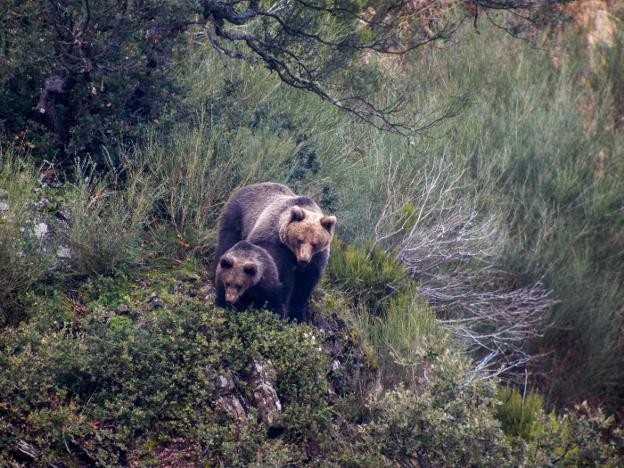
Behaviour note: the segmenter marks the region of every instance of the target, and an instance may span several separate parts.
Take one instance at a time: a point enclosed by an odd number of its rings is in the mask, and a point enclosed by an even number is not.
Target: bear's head
[[[280,240],[293,252],[300,267],[306,267],[316,253],[323,251],[329,248],[337,221],[335,216],[326,216],[321,213],[314,212],[298,206],[293,206],[290,210],[286,223],[280,231]]]
[[[217,281],[223,284],[225,291],[225,300],[230,304],[235,304],[247,290],[256,285],[260,281],[262,274],[262,267],[255,259],[241,258],[226,252],[220,259],[218,265],[216,275]]]

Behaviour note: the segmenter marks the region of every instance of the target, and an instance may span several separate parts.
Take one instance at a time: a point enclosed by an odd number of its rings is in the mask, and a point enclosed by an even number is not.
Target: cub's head
[[[260,281],[262,274],[262,266],[253,256],[249,257],[238,255],[236,251],[230,250],[221,256],[217,268],[216,277],[216,281],[223,284],[225,291],[225,300],[230,304],[236,303],[245,292],[250,288],[254,286]]]
[[[305,209],[299,206],[295,206],[290,209],[287,220],[280,231],[280,239],[295,255],[298,263],[300,267],[305,267],[316,253],[323,251],[329,248],[333,235],[336,224],[336,216],[328,216]]]

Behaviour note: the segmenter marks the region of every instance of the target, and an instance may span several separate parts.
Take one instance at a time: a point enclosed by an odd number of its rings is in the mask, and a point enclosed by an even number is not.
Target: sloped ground
[[[254,462],[292,463],[339,455],[341,425],[350,426],[333,415],[332,406],[345,395],[364,389],[376,379],[368,357],[355,345],[356,335],[336,313],[314,315],[313,325],[288,324],[266,312],[236,313],[213,308],[213,289],[203,270],[184,264],[171,269],[156,269],[129,280],[123,277],[95,279],[66,294],[55,288],[32,300],[31,307],[37,309],[37,315],[30,323],[23,323],[17,331],[5,330],[0,338],[2,353],[0,416],[5,423],[0,430],[0,457],[13,463],[53,463],[67,465],[90,463],[175,465],[210,461],[228,465]]]
[[[32,314],[15,328],[7,327],[0,334],[0,460],[10,466],[39,465],[65,466],[104,465],[142,466],[146,465],[297,466],[305,464],[339,466],[395,466],[544,464],[559,458],[573,464],[593,461],[616,466],[618,446],[599,443],[598,433],[606,421],[590,413],[557,419],[534,413],[527,442],[510,431],[507,437],[495,416],[498,403],[495,384],[472,374],[469,362],[444,344],[427,348],[424,368],[402,382],[390,384],[380,356],[361,331],[353,305],[338,292],[317,291],[308,323],[292,325],[265,311],[232,312],[213,307],[213,288],[204,269],[193,262],[170,262],[130,276],[95,277],[78,284],[58,281],[27,295],[24,304]],[[518,426],[512,410],[504,420],[514,428]]]

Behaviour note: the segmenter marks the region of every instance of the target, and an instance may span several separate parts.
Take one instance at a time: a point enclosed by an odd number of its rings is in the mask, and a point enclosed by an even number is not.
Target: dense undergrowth
[[[191,45],[174,77],[186,91],[184,118],[174,112],[149,125],[141,145],[123,148],[121,162],[107,171],[79,163],[63,185],[41,184],[23,149],[4,145],[0,159],[0,251],[0,420],[0,461],[77,464],[183,463],[282,465],[323,462],[342,466],[419,465],[617,465],[623,454],[622,436],[598,406],[612,413],[621,408],[624,385],[622,258],[624,136],[618,126],[617,88],[624,64],[616,46],[605,50],[600,63],[591,65],[572,35],[566,42],[544,36],[536,49],[483,25],[477,33],[468,27],[443,48],[431,48],[402,64],[370,62],[388,75],[387,97],[398,92],[392,82],[411,80],[413,115],[434,118],[443,107],[458,106],[458,115],[409,140],[375,131],[306,94],[280,84],[267,70],[228,60],[203,46]],[[256,310],[235,314],[215,308],[206,269],[215,241],[215,220],[229,192],[240,185],[267,180],[280,181],[318,200],[325,211],[338,215],[339,224],[326,277],[314,298],[310,323],[296,326]],[[249,383],[256,362],[270,362],[282,411],[276,421],[264,423]],[[521,390],[499,386],[499,371],[516,360],[523,363]],[[487,321],[491,311],[506,305],[525,326],[521,335],[503,321]],[[43,221],[53,232],[36,231]],[[502,375],[513,382],[513,368]],[[232,404],[237,399],[245,417]]]
[[[171,264],[133,274],[91,279],[78,285],[56,284],[35,290],[26,307],[34,316],[0,335],[0,415],[4,423],[0,430],[0,458],[9,463],[22,462],[107,465],[130,464],[205,463],[226,465],[294,465],[319,462],[340,466],[378,466],[399,463],[496,466],[501,464],[546,463],[558,460],[566,464],[600,463],[609,466],[617,465],[619,432],[614,433],[609,444],[602,442],[602,430],[610,430],[611,422],[589,408],[560,417],[546,416],[540,404],[529,406],[498,399],[493,381],[485,380],[471,369],[470,361],[439,333],[440,340],[433,340],[430,312],[414,295],[397,292],[384,313],[368,313],[350,300],[346,292],[317,293],[314,302],[313,326],[288,323],[265,311],[234,313],[213,307],[212,288],[199,265],[187,262],[178,266]],[[270,382],[282,407],[268,423],[252,383],[256,364],[271,368]],[[392,312],[419,323],[429,323],[429,332],[410,336],[412,346],[400,348]],[[333,278],[366,281],[359,269],[332,270]],[[530,427],[521,413],[530,411]],[[360,250],[361,263],[366,262],[366,251]],[[362,326],[363,315],[368,315],[368,326]],[[362,289],[359,299],[368,299]]]

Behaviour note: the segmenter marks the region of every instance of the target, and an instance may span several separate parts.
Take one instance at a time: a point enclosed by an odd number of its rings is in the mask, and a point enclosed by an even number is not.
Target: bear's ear
[[[290,216],[290,220],[291,222],[304,220],[306,216],[305,212],[301,207],[297,206],[293,206],[291,209]]]
[[[257,266],[253,264],[249,263],[244,266],[243,270],[245,273],[246,274],[250,276],[255,276],[257,272]]]
[[[231,260],[228,258],[221,258],[220,262],[220,266],[225,269],[227,269],[232,268],[233,264],[232,260]]]
[[[329,233],[333,233],[337,220],[338,219],[334,216],[323,216],[320,220],[321,224]]]

